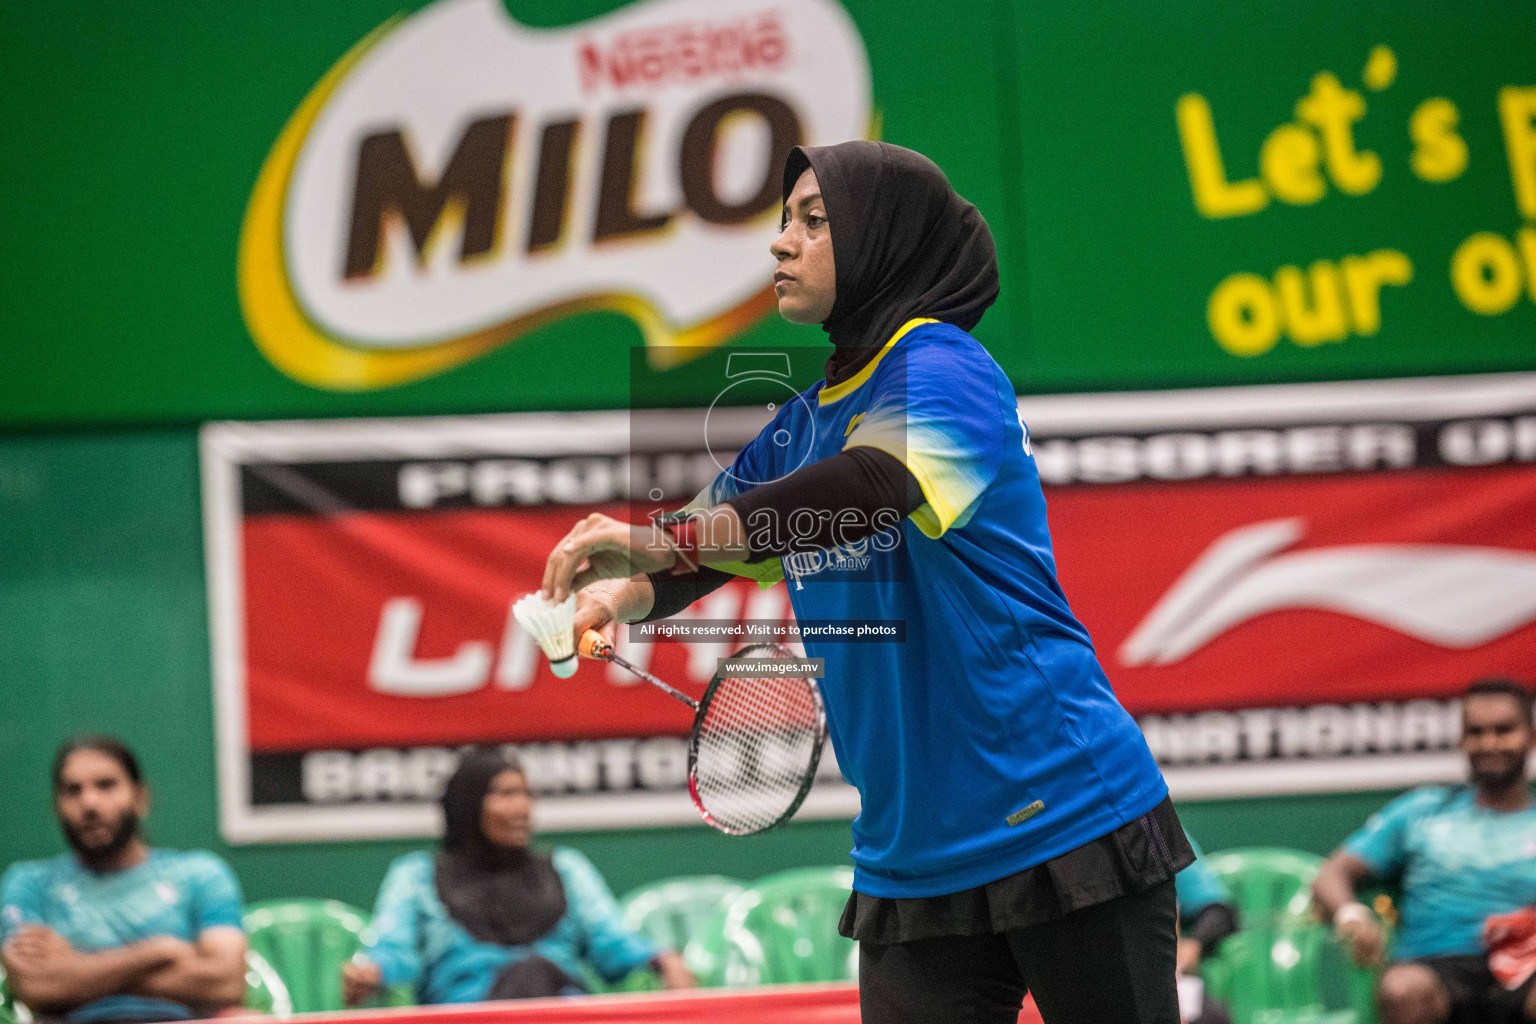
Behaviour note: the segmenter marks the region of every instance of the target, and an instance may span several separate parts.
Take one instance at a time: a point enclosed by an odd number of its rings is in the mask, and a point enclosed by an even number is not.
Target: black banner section
[[[367,805],[437,802],[465,747],[423,746],[251,754],[251,804],[256,807]],[[542,797],[652,793],[688,793],[687,740],[684,736],[650,736],[500,745],[522,762],[532,791]],[[819,761],[817,779],[835,782],[843,781],[830,746]],[[740,753],[744,757],[772,757],[772,751],[763,752],[747,742]]]
[[[691,451],[548,457],[500,457],[440,459],[396,459],[311,462],[253,462],[240,466],[241,507],[244,514],[367,511],[408,511],[554,505],[598,505],[624,501],[677,503],[692,498],[720,472],[719,458],[726,466],[734,452],[716,453]]]

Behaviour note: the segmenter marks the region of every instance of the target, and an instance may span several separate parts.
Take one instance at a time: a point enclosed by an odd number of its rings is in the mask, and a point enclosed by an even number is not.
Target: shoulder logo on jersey
[[[1022,433],[1022,445],[1024,453],[1028,457],[1032,457],[1033,453],[1029,429],[1025,421],[1022,408],[1017,411],[1017,417]]]
[[[865,419],[867,412],[860,412],[851,418],[843,434],[845,438],[849,436],[854,429]]]
[[[824,573],[845,575],[863,573],[871,567],[874,551],[887,552],[899,545],[901,536],[899,529],[893,527],[866,539],[821,550],[795,552],[781,556],[780,560],[786,578],[793,581],[796,589],[803,589],[803,578]]]

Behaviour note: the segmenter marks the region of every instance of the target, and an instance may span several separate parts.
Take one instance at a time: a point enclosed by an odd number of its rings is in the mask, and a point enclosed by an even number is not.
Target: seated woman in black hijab
[[[580,994],[583,962],[607,980],[619,980],[636,967],[649,964],[668,988],[690,987],[696,982],[676,952],[657,950],[647,938],[623,926],[613,895],[593,865],[577,850],[561,847],[545,854],[530,850],[532,797],[522,768],[514,758],[493,750],[468,753],[446,785],[443,800],[446,833],[436,854],[425,851],[404,855],[389,867],[373,912],[377,942],[343,969],[347,1002],[354,1005],[384,986],[413,985],[422,1004],[453,1003]]]

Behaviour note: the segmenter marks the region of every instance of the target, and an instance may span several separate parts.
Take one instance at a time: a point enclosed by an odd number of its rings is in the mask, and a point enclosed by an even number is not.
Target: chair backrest
[[[685,948],[684,956],[703,984],[735,986],[793,982],[838,981],[857,977],[857,944],[839,934],[836,927],[852,887],[853,870],[846,867],[796,869],[767,876],[747,887],[704,924]]]
[[[727,902],[747,888],[743,881],[716,875],[665,879],[633,890],[619,900],[625,926],[644,934],[660,948],[681,951],[695,931]]]
[[[1322,858],[1309,853],[1281,848],[1254,847],[1229,850],[1207,855],[1203,859],[1231,893],[1238,910],[1240,924],[1244,929],[1282,920],[1301,920],[1306,918],[1311,904],[1310,885],[1322,864]]]
[[[293,1011],[291,998],[280,976],[261,954],[249,949],[246,955],[246,972],[247,992],[244,1007],[275,1017],[288,1017]]]
[[[1209,995],[1227,1002],[1233,1024],[1365,1024],[1375,1019],[1372,995],[1374,979],[1370,973],[1355,967],[1324,925],[1293,920],[1276,926],[1241,931],[1228,938],[1215,955],[1202,965]]]
[[[1230,891],[1238,909],[1240,927],[1202,967],[1210,995],[1228,1002],[1234,1024],[1284,1024],[1304,1021],[1313,1024],[1362,1024],[1373,1019],[1373,974],[1355,967],[1328,928],[1311,918],[1311,884],[1323,862],[1314,854],[1281,848],[1244,848],[1207,855],[1204,860]]]
[[[8,984],[3,966],[0,966],[0,1024],[32,1024],[34,1019],[28,1007],[16,1001],[14,995]]]
[[[372,938],[366,913],[336,900],[294,899],[263,902],[248,908],[243,919],[250,947],[274,969],[286,988],[294,1013],[343,1009],[341,966]]]

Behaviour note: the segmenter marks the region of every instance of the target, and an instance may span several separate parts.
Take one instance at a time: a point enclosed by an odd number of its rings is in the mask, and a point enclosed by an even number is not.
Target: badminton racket
[[[717,673],[699,701],[617,655],[601,634],[589,629],[584,632],[578,647],[583,656],[612,663],[649,682],[695,712],[689,743],[688,770],[690,796],[705,822],[724,833],[739,836],[767,832],[789,821],[803,802],[814,781],[827,728],[823,700],[815,681],[805,675],[753,670],[733,674]],[[753,644],[732,655],[729,662],[778,661],[795,657],[789,650],[775,644]]]

